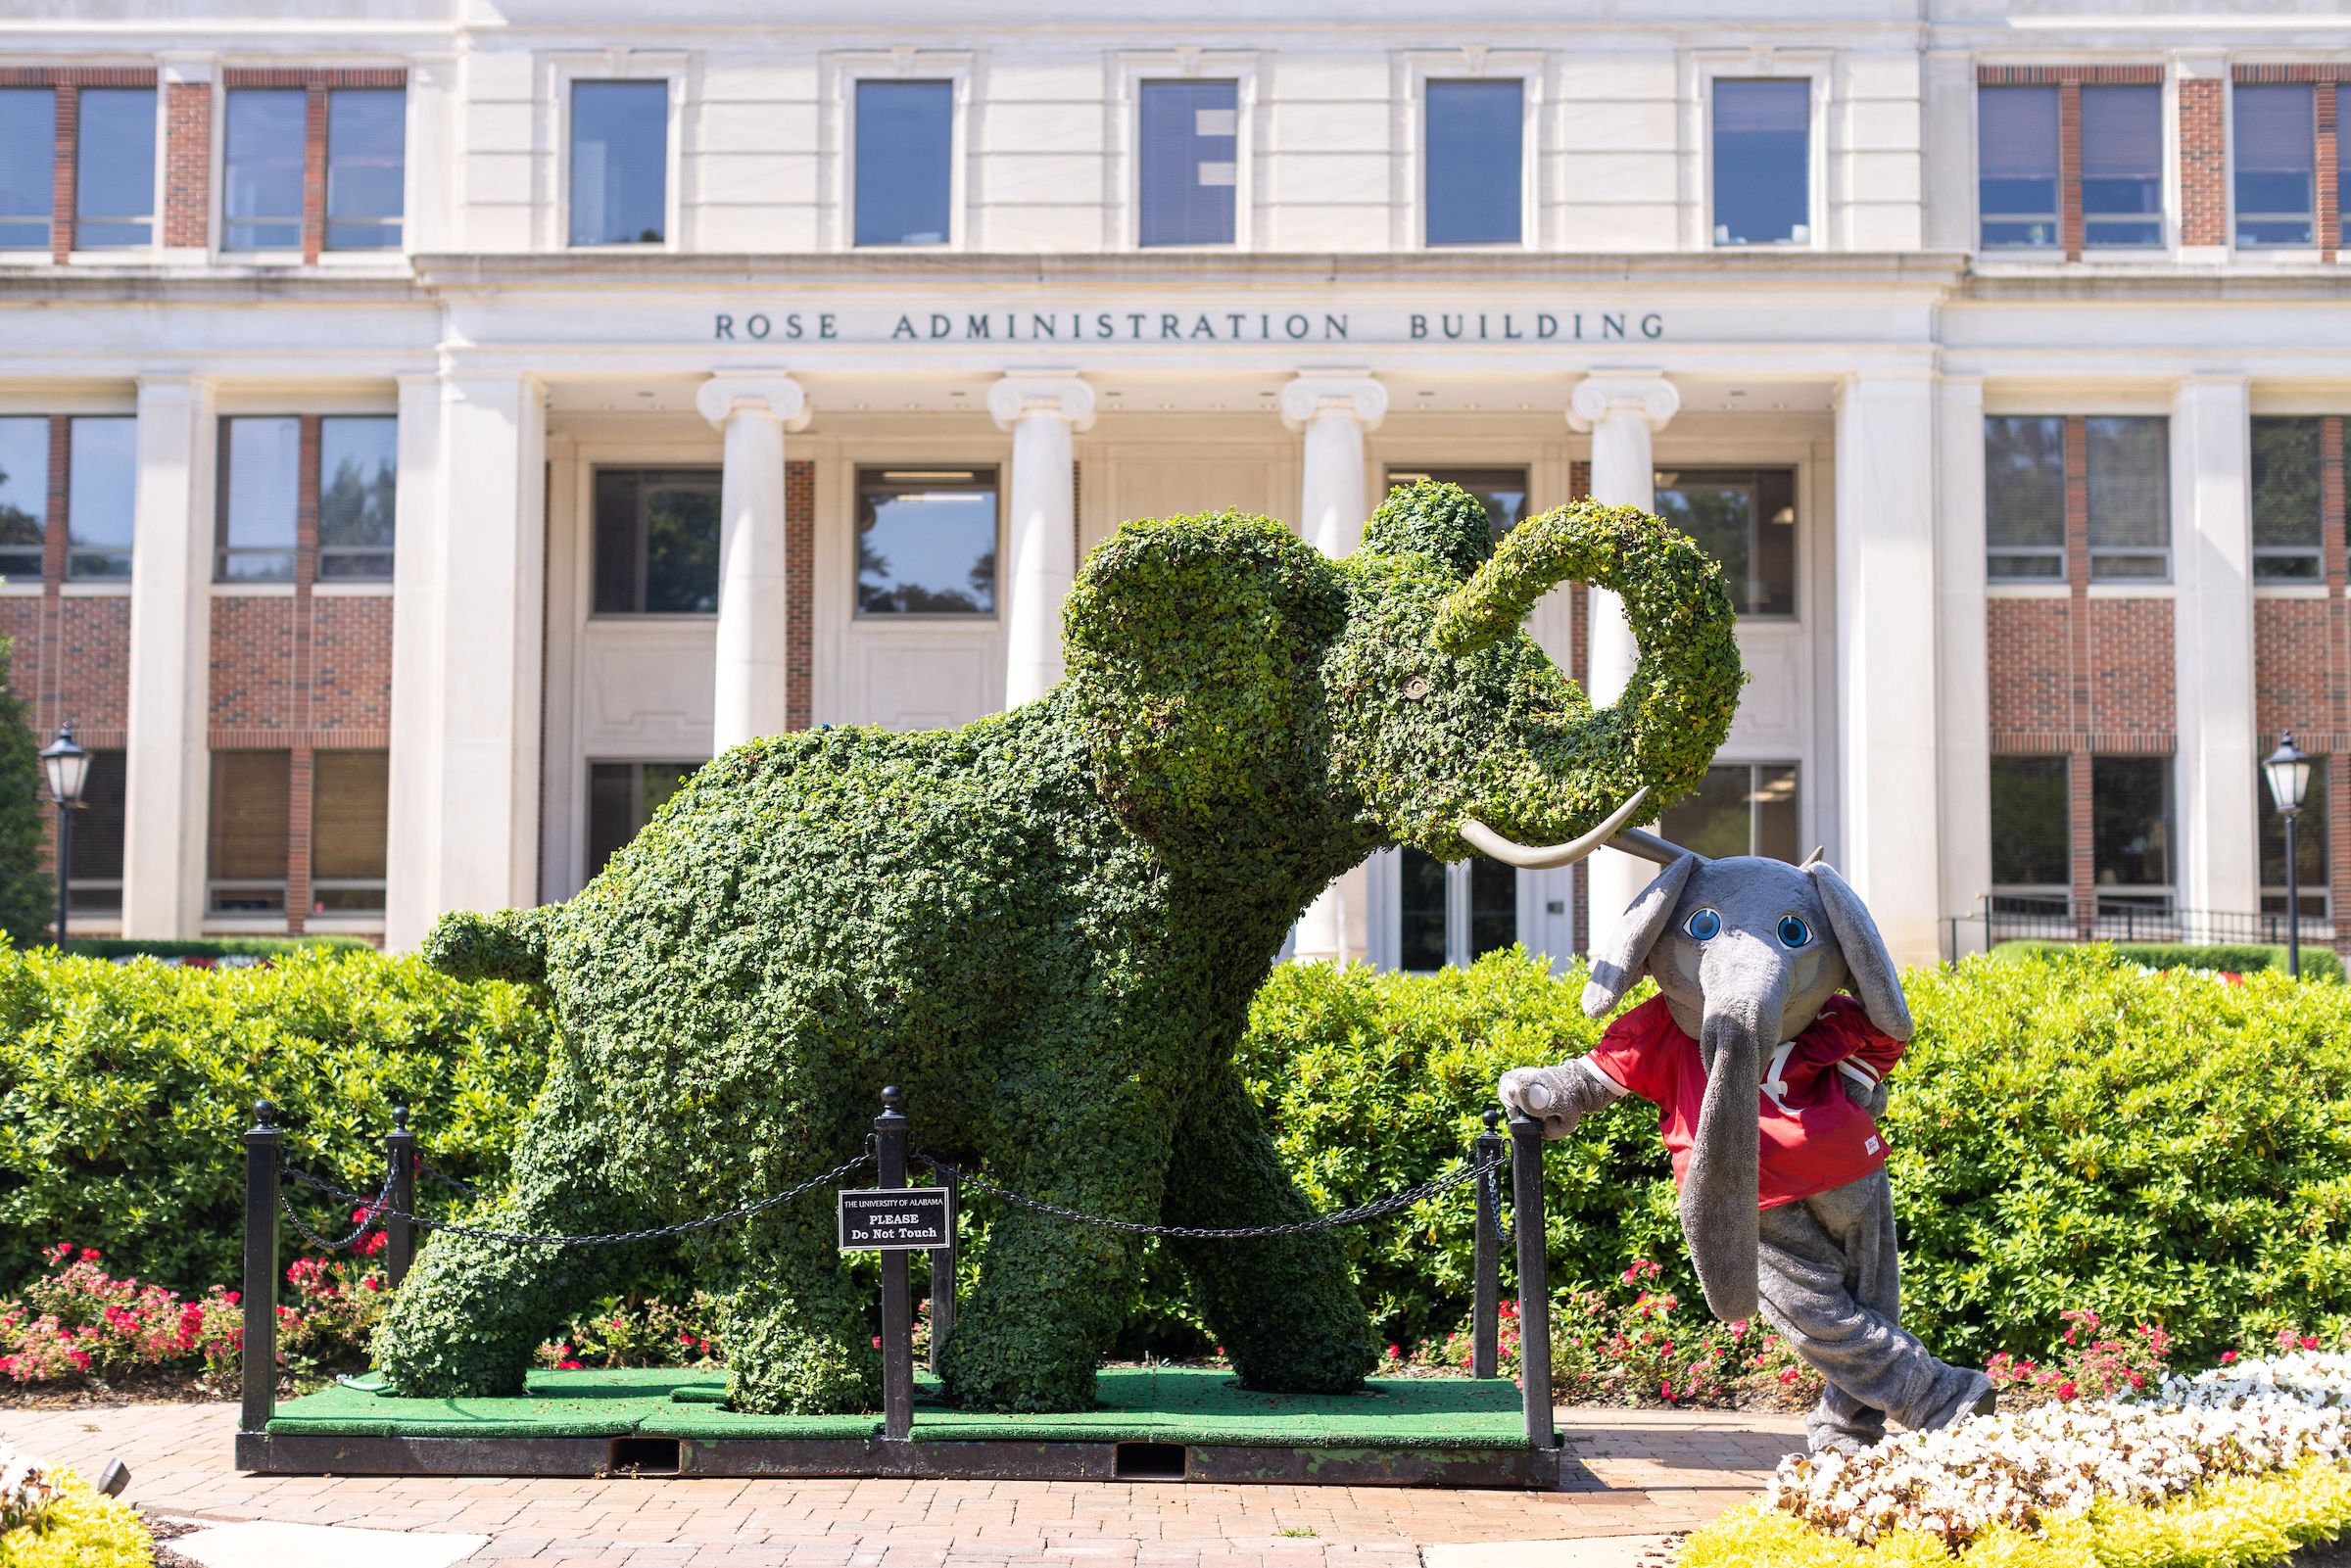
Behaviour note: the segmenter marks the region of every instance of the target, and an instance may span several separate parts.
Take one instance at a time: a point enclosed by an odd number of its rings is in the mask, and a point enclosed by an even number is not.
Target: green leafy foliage
[[[1091,556],[1065,605],[1069,678],[1039,701],[949,733],[837,729],[750,741],[701,769],[575,901],[544,910],[445,920],[427,948],[453,974],[543,980],[566,1041],[516,1156],[516,1185],[485,1215],[495,1227],[576,1232],[674,1223],[808,1180],[863,1142],[885,1082],[902,1084],[930,1149],[1046,1201],[1117,1220],[1210,1226],[1280,1225],[1309,1212],[1231,1066],[1251,1001],[1288,928],[1327,882],[1377,847],[1407,841],[1454,854],[1464,814],[1542,839],[1586,830],[1643,782],[1666,798],[1694,784],[1737,695],[1728,594],[1689,543],[1654,518],[1572,507],[1489,563],[1505,577],[1474,644],[1441,644],[1441,607],[1484,579],[1491,539],[1485,509],[1456,487],[1422,486],[1391,495],[1355,557],[1331,562],[1273,521],[1225,513],[1128,524]],[[1006,1209],[990,1220],[979,1280],[942,1354],[949,1396],[971,1408],[1079,1409],[1134,1306],[1142,1251],[1131,1235]],[[871,1407],[880,1379],[861,1290],[821,1212],[780,1211],[685,1244],[685,1264],[725,1297],[730,1399],[744,1410],[814,1412]],[[492,1394],[517,1388],[535,1347],[618,1280],[610,1258],[443,1238],[429,1245],[377,1338],[378,1365],[408,1395]],[[1246,1242],[1171,1244],[1193,1306],[1247,1386],[1303,1392],[1350,1389],[1374,1365],[1377,1348],[1336,1236],[1311,1233]],[[1718,632],[1705,658],[1671,669],[1705,685],[1682,696],[1679,738],[1633,759],[1525,634],[1496,621],[1547,570],[1559,577],[1585,557],[1540,550],[1598,516],[1614,546],[1588,558],[1633,596],[1701,594],[1699,611],[1643,602],[1635,621],[1661,636]],[[1675,675],[1655,670],[1637,701],[1667,705]]]
[[[346,1185],[383,1169],[382,1138],[396,1103],[424,1108],[416,1120],[426,1159],[472,1180],[499,1177],[553,1041],[548,1020],[513,987],[460,984],[414,959],[322,952],[290,953],[268,968],[209,970],[56,956],[53,951],[0,948],[0,1292],[36,1276],[53,1242],[96,1248],[121,1271],[193,1291],[239,1279],[243,1188],[239,1137],[264,1096],[280,1106],[287,1160]],[[305,1210],[321,1230],[347,1216],[323,1202]]]
[[[2185,944],[2126,942],[2110,944],[2111,952],[2127,962],[2154,969],[2191,969],[2245,974],[2269,970],[2285,973],[2288,953],[2283,945],[2252,944],[2220,944],[2201,946]],[[2341,983],[2346,974],[2340,957],[2330,949],[2306,943],[2301,954],[2303,979]],[[2004,942],[1992,950],[1991,957],[2005,961],[2039,958],[2075,950],[2078,944],[2035,941]]]
[[[13,640],[0,637],[0,931],[26,938],[52,928],[57,893],[53,878],[44,867],[43,816],[55,810],[48,798],[27,711],[11,679]]]
[[[284,937],[253,936],[202,938],[91,938],[70,937],[62,950],[74,956],[108,959],[134,957],[219,959],[273,959],[302,950],[375,951],[364,939],[347,936],[317,936]]]

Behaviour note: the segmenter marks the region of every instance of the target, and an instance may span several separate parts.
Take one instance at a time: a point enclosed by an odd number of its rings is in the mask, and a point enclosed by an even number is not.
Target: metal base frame
[[[238,1470],[268,1475],[457,1475],[522,1477],[877,1477],[993,1480],[1159,1481],[1180,1483],[1387,1486],[1535,1490],[1601,1490],[1599,1483],[1562,1449],[1260,1446],[1138,1442],[891,1441],[619,1437],[483,1438],[239,1432],[234,1449]]]

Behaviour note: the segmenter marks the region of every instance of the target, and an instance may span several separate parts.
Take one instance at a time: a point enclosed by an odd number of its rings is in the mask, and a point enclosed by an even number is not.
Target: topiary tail
[[[421,955],[435,968],[464,980],[497,979],[535,985],[544,982],[551,918],[555,905],[489,913],[460,910],[440,917],[425,938]]]

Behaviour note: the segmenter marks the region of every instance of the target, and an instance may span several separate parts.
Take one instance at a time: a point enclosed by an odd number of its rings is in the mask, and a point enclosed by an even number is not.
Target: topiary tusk
[[[1522,870],[1546,870],[1569,866],[1589,856],[1622,829],[1648,797],[1650,787],[1643,785],[1609,816],[1590,832],[1566,843],[1539,848],[1520,845],[1475,819],[1464,819],[1459,831],[1463,839],[1481,853]]]

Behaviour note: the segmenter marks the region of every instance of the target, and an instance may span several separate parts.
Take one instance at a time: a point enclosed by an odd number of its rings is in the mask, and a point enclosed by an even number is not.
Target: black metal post
[[[394,1212],[381,1215],[386,1237],[385,1265],[388,1287],[398,1289],[413,1262],[415,1232],[411,1216],[415,1212],[416,1137],[408,1125],[408,1107],[393,1108],[393,1129],[385,1138],[388,1171],[389,1202]]]
[[[884,1362],[884,1440],[895,1442],[911,1441],[913,1379],[908,1254],[901,1250],[885,1250],[881,1256],[882,1295],[882,1351]],[[900,1091],[892,1084],[882,1091],[884,1110],[875,1121],[878,1188],[905,1188],[910,1122],[899,1111]]]
[[[2300,977],[2299,936],[2298,873],[2296,850],[2296,824],[2297,812],[2284,816],[2284,844],[2286,879],[2287,941],[2289,977],[2298,981]]]
[[[1515,1116],[1511,1118],[1513,1225],[1517,1260],[1522,1398],[1525,1431],[1531,1449],[1548,1452],[1554,1446],[1554,1426],[1543,1183],[1543,1131],[1540,1121]]]
[[[1490,1169],[1477,1180],[1473,1276],[1472,1377],[1491,1380],[1498,1374],[1499,1257],[1498,1174]],[[1497,1129],[1503,1115],[1499,1109],[1489,1109],[1483,1114],[1484,1131],[1473,1140],[1473,1161],[1480,1164],[1498,1164],[1505,1144]]]
[[[244,1134],[246,1164],[242,1303],[243,1330],[241,1354],[242,1432],[264,1433],[274,1408],[279,1234],[279,1133],[273,1123],[276,1108],[265,1099],[255,1106],[255,1125]]]
[[[931,1334],[929,1357],[929,1369],[936,1375],[941,1371],[944,1345],[955,1324],[958,1248],[951,1233],[948,1245],[931,1250]],[[938,1172],[950,1196],[950,1213],[960,1214],[959,1175],[951,1170]]]
[[[61,952],[67,939],[71,855],[71,805],[61,799],[58,804],[58,825],[56,864],[57,876],[56,940]]]

